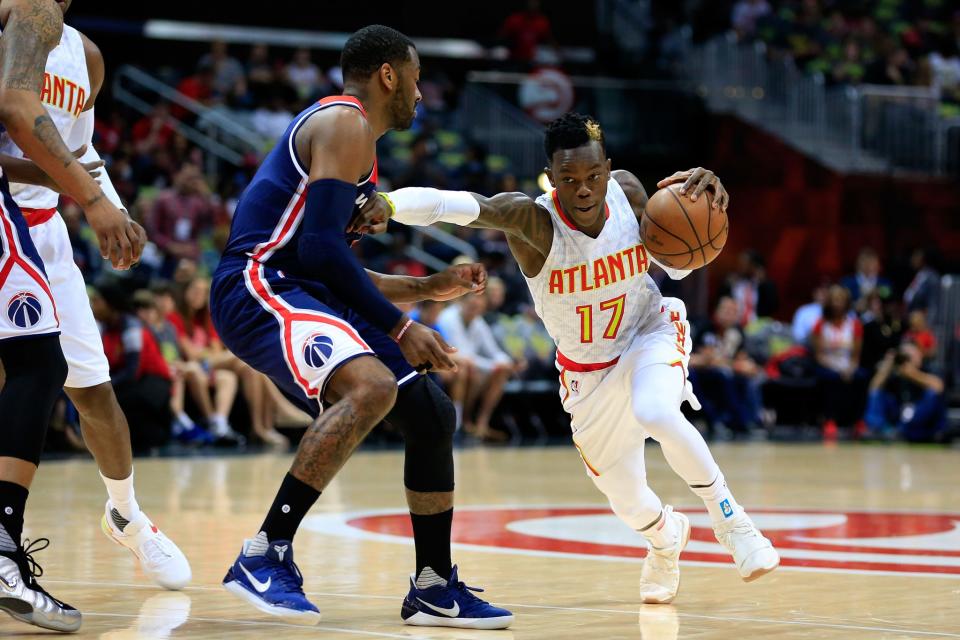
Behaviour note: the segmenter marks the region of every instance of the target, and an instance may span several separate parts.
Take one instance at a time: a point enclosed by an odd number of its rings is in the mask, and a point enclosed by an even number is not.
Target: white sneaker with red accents
[[[158,585],[169,590],[180,590],[190,583],[192,575],[189,563],[181,550],[153,524],[141,510],[138,514],[121,529],[115,523],[111,513],[112,507],[108,500],[101,523],[101,530],[114,542],[129,549],[137,558],[145,574]]]

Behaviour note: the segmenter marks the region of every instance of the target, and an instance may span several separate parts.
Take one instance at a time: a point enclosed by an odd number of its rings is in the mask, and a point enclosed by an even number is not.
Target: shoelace
[[[727,546],[732,546],[731,536],[735,533],[750,535],[754,537],[761,537],[760,533],[750,520],[746,519],[739,521],[728,529],[720,533],[721,542]]]
[[[171,558],[173,556],[165,550],[163,545],[158,539],[149,539],[142,547],[149,560],[152,564],[160,564]]]
[[[460,601],[462,605],[465,599],[468,602],[482,602],[482,599],[474,595],[470,592],[483,592],[484,588],[472,587],[461,581],[458,581],[452,585],[451,585],[457,592],[461,594],[462,598]]]
[[[656,570],[662,572],[671,572],[674,568],[676,564],[676,559],[663,556],[652,551],[650,551],[647,556],[649,559],[651,567]]]
[[[50,540],[46,538],[39,538],[33,541],[25,538],[23,542],[22,554],[32,582],[43,575],[43,568],[36,561],[33,557],[33,554],[43,550],[50,546]]]
[[[24,538],[21,550],[21,557],[22,561],[21,570],[25,569],[29,577],[29,584],[31,589],[38,591],[63,608],[70,606],[51,595],[37,583],[36,578],[43,576],[43,569],[34,558],[33,554],[46,549],[50,546],[50,540],[46,538],[39,538],[32,541]]]
[[[303,579],[298,567],[294,562],[289,565],[282,563],[278,563],[280,570],[274,575],[275,583],[279,584],[283,589],[289,591],[294,590],[302,592]]]

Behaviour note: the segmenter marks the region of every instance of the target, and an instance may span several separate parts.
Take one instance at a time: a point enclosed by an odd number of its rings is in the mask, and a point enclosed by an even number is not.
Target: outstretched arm
[[[468,293],[481,294],[486,289],[487,274],[483,264],[462,264],[452,266],[438,273],[424,277],[419,277],[383,274],[367,269],[367,273],[379,291],[389,300],[394,303],[411,303],[426,300],[445,301],[460,297]]]
[[[496,229],[506,233],[511,250],[525,273],[530,276],[538,273],[550,251],[553,237],[553,227],[549,212],[524,193],[503,193],[490,197],[468,192],[441,191],[436,189],[411,187],[384,194],[363,211],[354,224],[356,230],[379,228],[389,218],[406,225],[426,226],[439,222],[446,222],[475,228]]]

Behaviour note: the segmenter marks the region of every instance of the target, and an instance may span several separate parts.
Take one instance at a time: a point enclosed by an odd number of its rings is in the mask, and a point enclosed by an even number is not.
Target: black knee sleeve
[[[420,492],[443,492],[452,491],[454,486],[453,437],[456,427],[456,415],[454,407],[448,396],[428,376],[421,376],[400,390],[395,405],[386,419],[401,431],[405,440],[404,482],[407,489]]]
[[[4,367],[6,380],[0,396],[0,415],[2,419],[0,430],[0,456],[17,458],[38,464],[55,401],[61,392],[67,373],[67,366],[60,347],[59,336],[53,335],[0,342],[0,358]]]

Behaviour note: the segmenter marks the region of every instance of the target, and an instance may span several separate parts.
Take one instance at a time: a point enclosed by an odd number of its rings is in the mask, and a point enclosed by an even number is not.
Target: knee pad
[[[0,355],[7,379],[0,395],[0,415],[4,416],[3,426],[0,430],[0,456],[17,458],[38,464],[54,404],[61,391],[67,375],[67,365],[62,352],[58,336],[43,336],[0,343]]]
[[[453,437],[456,427],[456,413],[452,401],[428,376],[422,376],[400,390],[394,407],[386,419],[402,432],[405,442],[404,482],[407,489],[420,492],[443,492],[452,491],[454,487]]]

